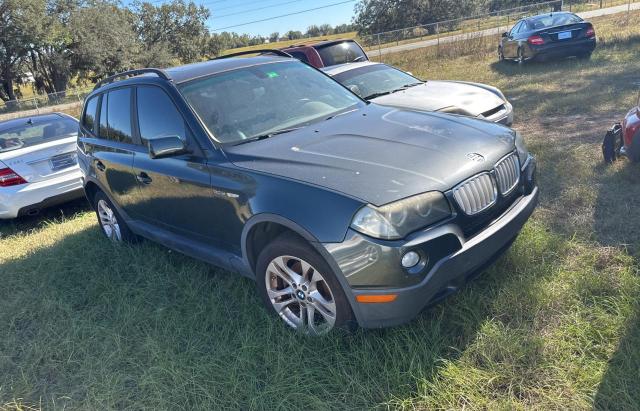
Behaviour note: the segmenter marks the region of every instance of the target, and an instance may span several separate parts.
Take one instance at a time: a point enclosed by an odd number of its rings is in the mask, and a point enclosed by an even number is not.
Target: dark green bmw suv
[[[219,59],[165,70],[145,69],[123,73],[100,82],[84,103],[78,142],[79,158],[86,194],[93,206],[104,234],[113,241],[130,241],[142,237],[256,280],[259,298],[289,326],[310,334],[321,334],[340,326],[384,327],[408,321],[428,305],[457,290],[510,245],[535,208],[538,195],[535,179],[536,164],[517,132],[500,125],[460,116],[398,109],[368,103],[316,69],[289,57],[261,55],[256,57]]]

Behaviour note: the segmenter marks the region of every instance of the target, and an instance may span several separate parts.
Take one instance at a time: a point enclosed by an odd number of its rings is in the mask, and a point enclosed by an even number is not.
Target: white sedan
[[[43,208],[65,202],[83,196],[83,189],[76,151],[78,126],[77,120],[65,114],[54,113],[0,122],[0,219],[10,219],[25,215],[35,215]]]
[[[422,81],[403,71],[381,63],[367,61],[365,62],[350,63],[323,68],[323,71],[364,99],[381,105],[429,111],[437,111],[474,117],[510,126],[513,122],[513,107],[500,90],[486,84],[455,81]]]

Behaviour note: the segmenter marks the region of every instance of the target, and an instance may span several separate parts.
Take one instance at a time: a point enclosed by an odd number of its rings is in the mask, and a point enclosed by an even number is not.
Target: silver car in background
[[[321,69],[326,73],[361,97],[380,105],[464,115],[487,120],[509,126],[513,124],[513,107],[499,89],[485,84],[455,81],[423,81],[418,79],[410,74],[385,64],[367,61],[333,66]]]
[[[77,163],[77,142],[78,122],[73,117],[59,113],[53,113],[21,118],[0,122],[0,220],[38,214],[41,209],[79,198],[84,196],[80,170]]]

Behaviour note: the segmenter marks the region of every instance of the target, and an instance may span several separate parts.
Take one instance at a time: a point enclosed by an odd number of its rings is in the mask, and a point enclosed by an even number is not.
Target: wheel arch
[[[241,239],[242,254],[246,264],[255,275],[255,268],[258,256],[263,245],[273,240],[284,233],[289,232],[308,242],[318,252],[318,239],[307,230],[298,224],[288,219],[278,215],[265,213],[261,213],[254,216],[248,220],[243,229]]]
[[[256,234],[260,232],[257,229],[269,227],[273,230],[275,226],[279,232],[271,232],[272,236],[260,239],[262,241],[270,241],[286,232],[290,232],[305,241],[324,259],[334,272],[345,294],[353,312],[359,323],[362,317],[358,304],[355,302],[355,296],[342,271],[329,253],[319,240],[309,231],[297,223],[284,217],[278,215],[266,213],[261,213],[254,216],[247,221],[243,230],[241,240],[242,253],[244,262],[256,280],[257,278],[255,267],[260,250],[259,248],[260,242],[254,242]]]

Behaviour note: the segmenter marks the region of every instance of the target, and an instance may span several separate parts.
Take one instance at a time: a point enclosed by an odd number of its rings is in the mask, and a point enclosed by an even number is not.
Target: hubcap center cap
[[[305,300],[306,296],[304,292],[300,290],[299,289],[296,293],[296,297],[301,300]]]

